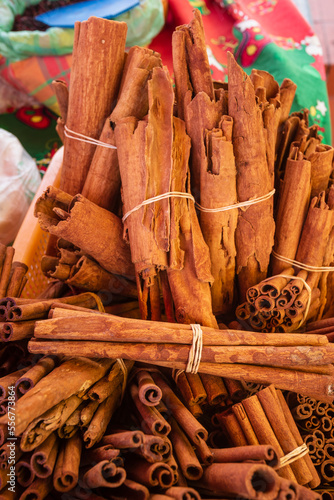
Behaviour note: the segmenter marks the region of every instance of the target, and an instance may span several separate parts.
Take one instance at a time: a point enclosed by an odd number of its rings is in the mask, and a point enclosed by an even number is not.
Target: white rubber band
[[[288,465],[293,462],[301,458],[310,452],[305,442],[303,444],[281,458],[279,460],[277,467],[275,467],[276,470]]]
[[[117,147],[115,146],[101,141],[90,137],[80,133],[74,131],[70,129],[65,125],[64,129],[64,133],[66,137],[83,142],[84,142],[98,146],[102,146],[111,149],[117,149]]]
[[[148,199],[139,204],[126,213],[123,217],[122,220],[123,223],[132,213],[147,205],[155,202],[161,200],[169,198],[174,197],[189,199],[195,202],[195,201],[194,197],[189,193],[181,192],[174,191],[176,192],[168,192]]]
[[[286,257],[282,256],[278,254],[274,251],[272,251],[272,255],[279,260],[297,267],[303,270],[313,272],[330,272],[334,271],[334,267],[326,267],[318,266],[320,267],[308,265]]]
[[[198,324],[190,324],[193,332],[193,340],[192,345],[189,352],[188,358],[188,362],[185,370],[186,372],[196,374],[198,371],[201,359],[203,343],[203,334],[201,326]]]
[[[260,197],[249,200],[231,205],[215,208],[206,208],[201,206],[200,204],[196,203],[196,208],[203,212],[210,213],[214,213],[226,211],[239,208],[245,207],[256,204],[269,199],[274,195],[275,191],[275,189],[274,189],[267,194]]]

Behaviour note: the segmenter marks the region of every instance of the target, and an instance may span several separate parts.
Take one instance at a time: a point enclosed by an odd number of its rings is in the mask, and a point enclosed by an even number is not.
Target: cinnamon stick
[[[66,124],[68,129],[95,139],[99,138],[105,119],[111,111],[118,92],[124,61],[125,44],[127,29],[126,23],[122,23],[94,17],[90,17],[87,21],[75,23],[75,31],[73,51],[73,63],[71,83],[69,91],[69,100]],[[73,195],[82,191],[87,174],[96,146],[66,137],[60,187],[65,191]],[[84,66],[81,61],[85,61]],[[108,85],[103,84],[107,81]]]
[[[123,228],[121,221],[117,216],[87,200],[81,195],[66,198],[65,210],[61,208],[59,197],[66,197],[63,193],[49,187],[37,201],[35,207],[35,214],[42,228],[50,233],[67,240],[95,259],[109,272],[129,277],[134,276],[134,270],[131,261],[129,248],[122,238]]]
[[[82,440],[80,434],[76,434],[68,440],[63,440],[61,446],[57,459],[53,476],[53,485],[56,491],[63,492],[69,491],[75,487],[78,481],[80,460],[82,447]]]
[[[74,394],[79,394],[86,388],[88,384],[92,385],[97,380],[103,376],[105,372],[110,366],[110,360],[100,360],[96,361],[80,358],[72,358],[65,361],[46,376],[33,388],[28,392],[17,402],[16,407],[17,412],[16,417],[16,434],[20,435],[32,421],[44,412],[63,400]],[[0,423],[7,423],[7,417],[0,417]]]

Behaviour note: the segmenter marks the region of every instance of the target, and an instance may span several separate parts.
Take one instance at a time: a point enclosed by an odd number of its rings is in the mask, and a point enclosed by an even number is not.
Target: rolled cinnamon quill
[[[53,476],[53,485],[56,490],[62,492],[69,491],[75,487],[78,481],[80,460],[82,447],[82,438],[78,433],[69,439],[63,440],[58,455]]]
[[[31,456],[27,455],[22,458],[16,463],[16,473],[17,481],[21,486],[26,487],[27,487],[34,481],[35,477],[35,473],[31,465],[30,461],[30,457]],[[1,484],[2,488],[5,484]]]
[[[143,437],[143,441],[141,445],[133,450],[135,454],[142,456],[146,460],[151,463],[158,462],[165,462],[171,465],[172,455],[172,445],[170,441],[167,437],[163,436],[159,436],[144,434]]]
[[[111,434],[104,435],[101,442],[101,445],[109,444],[113,446],[118,449],[137,448],[141,446],[144,438],[144,434],[140,431],[123,431]]]
[[[162,395],[161,389],[155,384],[153,379],[149,373],[145,370],[140,370],[137,375],[138,387],[138,395],[141,402],[148,406],[156,406],[160,402]]]
[[[16,404],[16,435],[20,435],[32,421],[44,412],[75,393],[79,394],[85,390],[88,384],[93,384],[97,379],[101,378],[110,366],[110,360],[100,360],[96,361],[80,358],[72,358],[65,361],[46,376],[33,388],[23,396]],[[7,423],[7,416],[0,418],[1,423]]]
[[[124,482],[126,478],[126,474],[125,469],[120,465],[123,465],[123,461],[120,457],[116,457],[110,460],[104,460],[99,462],[87,471],[83,476],[83,481],[84,485],[88,488],[97,488],[101,487],[108,488],[117,488]]]
[[[25,276],[28,270],[28,268],[26,264],[19,262],[13,262],[11,269],[11,274],[6,293],[9,296],[15,297],[20,296],[23,290]]]
[[[0,337],[3,342],[15,341],[20,340],[27,338],[31,338],[34,333],[34,329],[35,321],[31,321],[15,322],[7,322],[2,324],[2,328],[0,330]]]
[[[49,477],[53,472],[54,466],[56,461],[58,450],[58,445],[59,445],[56,434],[52,433],[33,453],[31,457],[31,465],[32,469],[37,477],[44,478]]]
[[[166,492],[167,496],[176,500],[201,500],[201,498],[198,492],[193,488],[182,486],[171,486],[173,487],[167,489]]]
[[[189,355],[189,346],[181,344],[160,344],[146,343],[142,345],[129,343],[65,340],[46,340],[32,339],[29,344],[30,351],[36,353],[62,354],[69,355],[71,347],[78,354],[93,358],[103,356],[110,358],[121,358],[146,362],[162,361],[187,363]],[[201,363],[238,363],[290,368],[301,366],[305,363],[309,363],[314,366],[332,363],[334,358],[334,347],[330,343],[326,346],[271,347],[255,346],[203,346],[202,350]]]
[[[109,272],[125,276],[134,276],[134,269],[131,263],[130,250],[122,238],[123,226],[120,219],[109,211],[99,207],[82,196],[67,197],[61,192],[49,187],[37,201],[35,207],[35,215],[38,219],[42,229],[70,242],[95,259]],[[61,196],[67,199],[65,205],[58,202]]]
[[[129,477],[135,481],[139,481],[147,487],[154,487],[159,486],[164,489],[173,485],[173,472],[169,465],[161,462],[149,463],[141,458],[133,456],[129,456],[125,463],[126,470]]]
[[[43,500],[52,490],[52,479],[50,475],[48,478],[36,478],[24,491],[20,496],[20,500],[29,500],[31,497],[35,500]]]
[[[66,399],[65,399],[32,421],[26,428],[22,435],[20,446],[23,451],[30,451],[34,449],[46,440],[51,433],[63,426],[69,417],[82,402],[82,399],[74,395]]]
[[[184,430],[194,444],[199,443],[199,439],[207,440],[208,436],[207,430],[196,420],[175,394],[171,388],[158,373],[153,373],[153,378],[162,390],[163,400],[177,422]]]
[[[90,258],[87,256],[82,256],[75,265],[71,269],[69,277],[66,281],[67,285],[73,286],[85,290],[95,292],[106,291],[127,297],[137,298],[137,292],[136,285],[132,282],[120,276],[117,276],[108,272]]]
[[[276,499],[279,489],[279,478],[272,468],[265,465],[225,463],[223,464],[212,464],[205,469],[201,480],[199,484],[218,493],[226,493],[248,497],[246,498]]]
[[[268,194],[272,188],[270,175],[266,157],[266,144],[261,112],[259,105],[256,101],[254,88],[250,79],[237,64],[232,54],[228,52],[228,71],[229,77],[228,98],[229,114],[233,119],[233,138],[234,152],[238,174],[237,181],[238,200],[241,202]],[[236,231],[237,265],[237,273],[240,297],[240,301],[244,300],[248,288],[264,279],[266,275],[273,241],[275,225],[273,217],[273,200],[269,199],[250,206],[240,213]]]
[[[274,446],[268,445],[250,445],[248,446],[239,446],[232,448],[211,449],[214,458],[214,462],[224,463],[243,462],[251,460],[264,460],[267,465],[274,468],[278,464],[278,460],[277,453]]]
[[[0,282],[0,298],[7,296],[7,288],[10,280],[10,276],[12,265],[12,263],[15,251],[14,247],[6,247],[4,250],[2,246],[2,252],[3,256],[1,269]]]
[[[105,120],[111,111],[118,92],[124,61],[125,44],[127,29],[127,24],[94,17],[90,17],[86,22],[76,22],[73,52],[73,64],[66,123],[67,128],[71,131],[83,134],[94,139],[98,139]],[[61,189],[73,195],[82,191],[87,174],[96,146],[70,138],[66,137],[62,172],[61,177]],[[86,65],[81,65],[84,60]],[[103,84],[107,81],[108,85]]]
[[[121,391],[121,386],[119,385],[110,396],[109,396],[100,404],[91,420],[87,429],[84,434],[83,439],[85,443],[85,447],[88,448],[92,447],[95,443],[99,442],[104,434],[111,418],[117,407],[120,403]]]
[[[35,327],[35,338],[51,339],[86,340],[135,343],[151,343],[153,338],[155,343],[192,344],[193,338],[192,328],[188,325],[153,321],[148,321],[125,318],[108,314],[87,314],[67,313],[60,311],[59,316],[47,321],[37,321]],[[237,330],[220,330],[202,326],[203,338],[203,346],[275,346],[279,347],[308,346],[328,346],[328,341],[323,335],[301,334],[291,334],[287,335]],[[237,388],[240,392],[240,384]],[[72,317],[70,322],[68,316]]]
[[[41,379],[53,370],[57,363],[58,359],[54,357],[46,356],[37,361],[37,363],[33,366],[22,376],[15,382],[15,389],[18,396],[19,397],[24,394],[37,384]]]
[[[164,419],[158,410],[154,407],[145,405],[140,401],[139,396],[139,391],[137,386],[133,384],[130,388],[131,397],[138,412],[140,416],[140,420],[142,429],[145,433],[153,434],[159,436],[165,436],[169,434],[170,430],[170,426],[168,422]]]
[[[280,193],[276,222],[275,241],[274,249],[277,254],[290,259],[295,259],[303,224],[305,220],[310,197],[311,183],[311,163],[303,158],[303,155],[295,149],[291,152],[286,164],[283,184]],[[290,266],[273,256],[272,271],[273,275],[279,274]],[[272,283],[269,280],[268,284]]]
[[[288,454],[298,447],[297,443],[293,435],[285,421],[284,415],[278,402],[274,387],[270,386],[258,392],[257,395],[273,430],[283,450],[284,454]],[[290,465],[298,483],[304,485],[308,483],[312,480],[312,475],[307,466],[305,459],[303,457],[298,460],[294,461]]]

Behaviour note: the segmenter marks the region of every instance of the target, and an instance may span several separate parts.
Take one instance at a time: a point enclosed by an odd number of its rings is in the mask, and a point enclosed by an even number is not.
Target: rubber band
[[[304,444],[296,448],[281,458],[279,460],[277,467],[275,467],[276,470],[288,465],[304,456],[309,453],[309,449],[305,443],[302,443]]]
[[[116,361],[119,365],[123,374],[123,379],[121,396],[121,400],[123,399],[127,383],[128,374],[128,370],[122,358],[117,358]]]
[[[298,280],[302,281],[304,286],[308,293],[308,299],[306,307],[304,311],[304,316],[300,322],[300,323],[298,327],[299,329],[306,320],[310,308],[312,296],[312,289],[304,279],[300,277],[291,275],[279,274],[280,275],[275,275],[265,279],[264,278],[263,282],[271,281],[270,280],[279,277],[277,276],[285,278],[289,280]]]
[[[92,292],[84,292],[91,296],[95,299],[98,310],[98,311],[102,312],[106,312],[105,311],[101,298],[96,294]]]
[[[139,204],[126,213],[123,217],[122,220],[123,223],[132,213],[147,205],[155,202],[161,200],[173,197],[183,198],[185,199],[189,199],[195,202],[195,200],[193,196],[189,193],[174,191],[176,192],[168,192],[148,199]]]
[[[330,272],[334,271],[334,267],[319,266],[314,266],[308,265],[286,257],[282,256],[278,254],[274,251],[272,251],[272,255],[276,258],[281,261],[292,265],[306,271],[315,272]]]
[[[185,370],[186,372],[196,374],[198,371],[201,359],[203,343],[203,334],[201,326],[198,324],[191,324],[193,335],[193,340],[192,345],[189,352],[187,365]]]
[[[65,125],[64,130],[64,132],[65,136],[71,139],[91,144],[98,146],[102,146],[111,149],[117,149],[117,147],[113,145],[104,142],[97,139],[92,138],[83,134],[76,132],[70,129]]]
[[[199,204],[196,201],[196,208],[203,212],[209,213],[213,213],[226,211],[238,208],[246,207],[255,204],[265,201],[269,199],[274,195],[275,191],[275,188],[271,191],[263,196],[242,202],[237,203],[235,204],[222,207],[214,208],[207,208],[203,207]]]

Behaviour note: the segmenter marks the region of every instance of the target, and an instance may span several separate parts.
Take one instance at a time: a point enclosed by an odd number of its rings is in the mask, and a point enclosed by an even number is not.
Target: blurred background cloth
[[[227,72],[227,51],[231,51],[248,74],[254,68],[270,71],[280,85],[284,78],[291,78],[297,85],[296,97],[293,106],[293,112],[308,107],[310,124],[317,124],[326,144],[331,144],[331,129],[326,78],[322,47],[311,26],[291,0],[169,0],[167,5],[167,0],[144,0],[139,6],[116,18],[127,22],[130,35],[127,45],[145,45],[161,53],[163,61],[173,75],[171,37],[176,26],[191,22],[193,8],[198,8],[202,14],[209,59],[214,79],[225,81]],[[30,154],[39,160],[46,158],[46,165],[41,163],[41,169],[45,168],[49,159],[60,144],[54,128],[58,110],[56,100],[51,86],[52,80],[60,78],[69,83],[72,58],[71,53],[71,29],[64,30],[66,37],[59,54],[55,53],[57,46],[52,38],[53,28],[43,32],[34,31],[31,45],[24,46],[24,35],[16,49],[15,37],[19,37],[20,32],[11,32],[10,22],[6,24],[2,16],[3,6],[10,5],[22,13],[31,0],[0,0],[0,53],[0,90],[7,86],[15,96],[12,100],[0,99],[6,105],[0,111],[0,127],[12,132],[18,136]],[[24,95],[28,101],[25,106],[16,106],[15,98],[24,102]]]

